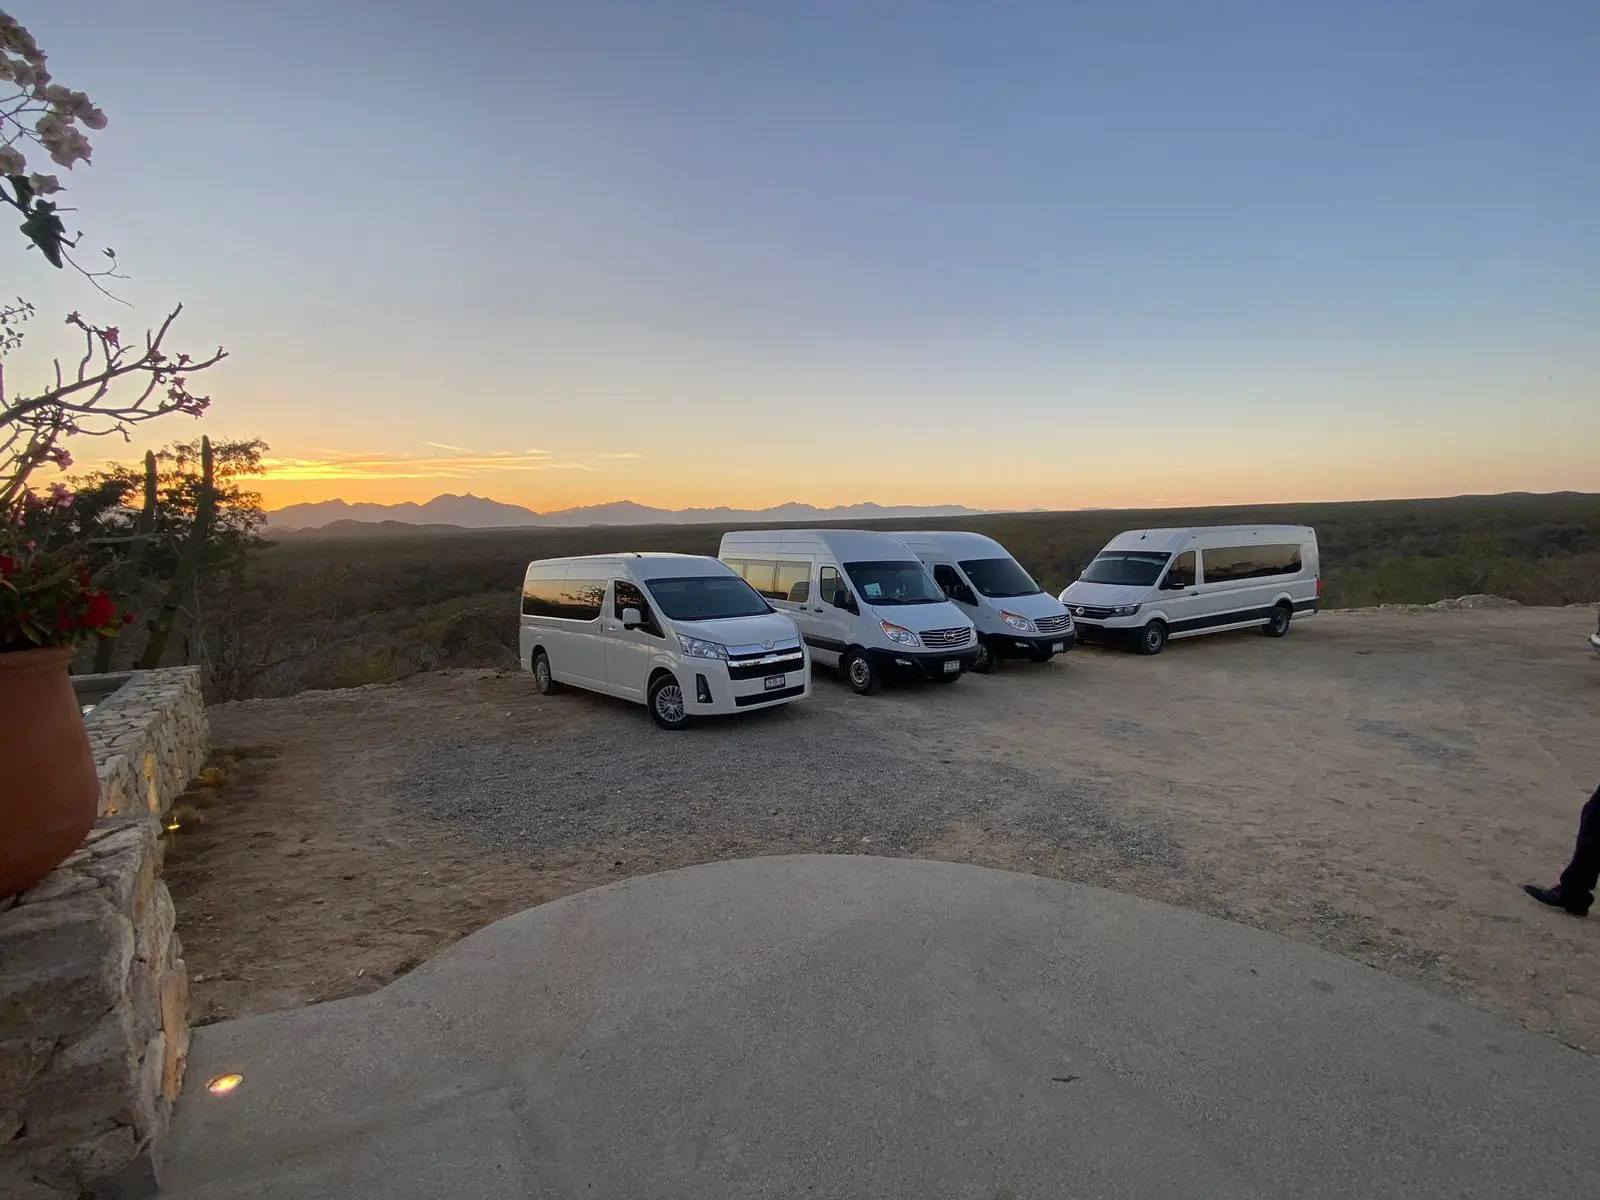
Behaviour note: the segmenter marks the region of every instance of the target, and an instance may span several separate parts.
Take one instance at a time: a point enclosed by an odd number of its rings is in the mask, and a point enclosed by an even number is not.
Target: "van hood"
[[[954,603],[947,600],[939,603],[923,604],[875,606],[866,603],[862,605],[865,614],[877,620],[886,621],[920,634],[926,631],[959,628],[975,628],[970,620]]]
[[[797,628],[789,617],[779,612],[751,616],[698,621],[673,621],[673,628],[688,636],[711,641],[730,647],[763,646],[800,640]]]
[[[1124,585],[1095,583],[1079,580],[1068,586],[1061,595],[1061,601],[1070,607],[1074,605],[1092,605],[1102,607],[1115,607],[1138,604],[1147,601],[1151,592],[1151,587],[1142,585]]]
[[[1052,617],[1059,617],[1064,611],[1062,603],[1047,593],[1041,592],[1033,595],[1005,597],[983,597],[987,602],[998,609],[1035,620]]]

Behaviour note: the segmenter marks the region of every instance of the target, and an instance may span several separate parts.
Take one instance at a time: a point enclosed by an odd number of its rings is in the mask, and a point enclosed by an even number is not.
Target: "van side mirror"
[[[644,625],[642,615],[637,608],[627,607],[622,610],[621,618],[624,629],[631,630]]]
[[[853,611],[854,607],[851,596],[847,589],[841,588],[833,593],[832,605],[836,608],[847,611]]]

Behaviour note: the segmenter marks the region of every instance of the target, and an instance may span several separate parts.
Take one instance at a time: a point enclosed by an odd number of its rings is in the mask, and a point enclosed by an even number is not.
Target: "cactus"
[[[154,534],[158,504],[158,474],[156,457],[153,451],[147,451],[144,460],[143,500],[128,560],[122,574],[127,580],[136,582],[139,578],[148,546]],[[111,669],[117,638],[115,634],[102,639],[96,652],[92,669],[97,673],[105,673]]]
[[[159,667],[180,610],[181,599],[189,588],[199,570],[217,505],[217,495],[214,483],[214,467],[213,450],[209,437],[203,437],[201,445],[202,481],[196,503],[195,515],[162,604],[150,627],[150,638],[136,665],[139,670]]]

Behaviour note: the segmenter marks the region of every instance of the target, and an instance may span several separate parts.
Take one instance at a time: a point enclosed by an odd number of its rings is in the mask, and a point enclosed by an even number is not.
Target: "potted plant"
[[[70,542],[51,544],[57,515],[72,505],[72,493],[58,483],[44,498],[31,493],[0,525],[0,832],[0,899],[31,887],[79,846],[97,818],[99,783],[81,712],[69,678],[69,666],[78,647],[87,641],[112,634],[130,618],[120,614],[113,599],[95,583],[80,546]]]

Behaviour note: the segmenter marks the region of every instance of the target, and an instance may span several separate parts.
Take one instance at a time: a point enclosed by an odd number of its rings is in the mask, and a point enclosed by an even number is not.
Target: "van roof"
[[[618,551],[609,553],[534,560],[528,565],[567,566],[583,563],[603,564],[611,569],[626,570],[635,577],[641,579],[722,575],[734,573],[725,564],[710,556],[663,552]]]
[[[746,550],[781,554],[786,552],[805,553],[823,549],[840,561],[899,559],[915,559],[916,555],[893,534],[882,531],[829,528],[825,529],[777,529],[727,532],[723,537],[720,553],[734,555]]]
[[[1316,542],[1315,532],[1311,527],[1294,525],[1235,525],[1225,526],[1143,529],[1126,531],[1115,536],[1106,546],[1105,550],[1146,550],[1170,553],[1181,547],[1194,544],[1206,549],[1207,544],[1224,545],[1236,539],[1242,544],[1265,541]]]
[[[914,530],[910,531],[894,531],[895,535],[911,548],[919,551],[923,548],[946,553],[953,558],[960,559],[980,555],[991,557],[1002,554],[1010,558],[1010,553],[1001,543],[986,535],[970,531],[948,530]]]

